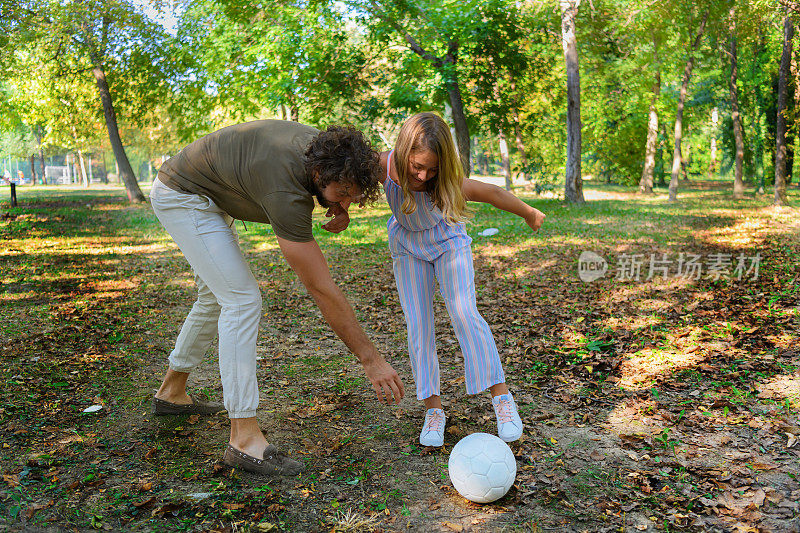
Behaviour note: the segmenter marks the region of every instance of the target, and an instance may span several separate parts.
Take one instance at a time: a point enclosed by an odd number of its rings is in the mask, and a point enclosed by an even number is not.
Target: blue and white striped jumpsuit
[[[403,189],[389,177],[393,150],[387,160],[387,174],[384,184],[387,200],[393,213],[388,222],[389,247],[393,260],[393,268],[398,291],[408,330],[408,346],[413,375],[417,386],[417,398],[421,400],[440,393],[439,367],[435,342],[433,303],[435,279],[439,281],[439,286],[464,357],[466,390],[470,394],[476,394],[495,384],[506,382],[496,344],[488,325],[478,311],[476,305],[473,263],[470,245],[472,240],[466,232],[464,224],[448,225],[439,208],[434,205],[428,193],[411,191],[416,202],[416,210],[410,214],[402,213]]]

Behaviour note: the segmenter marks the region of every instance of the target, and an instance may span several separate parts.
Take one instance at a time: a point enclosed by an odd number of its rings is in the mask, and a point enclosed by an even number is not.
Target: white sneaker
[[[505,442],[511,442],[520,438],[523,431],[523,425],[511,393],[492,397],[492,402],[495,412],[497,423],[498,436]]]
[[[424,424],[420,436],[420,444],[426,446],[441,447],[443,444],[446,419],[444,411],[438,408],[433,408],[427,410]]]

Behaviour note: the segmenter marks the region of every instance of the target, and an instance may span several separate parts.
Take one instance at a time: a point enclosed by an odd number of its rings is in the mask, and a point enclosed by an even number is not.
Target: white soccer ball
[[[495,501],[506,494],[515,480],[517,467],[515,458],[509,446],[497,436],[485,433],[473,433],[460,440],[451,451],[448,465],[450,478],[457,491],[468,500],[478,503],[487,503]]]

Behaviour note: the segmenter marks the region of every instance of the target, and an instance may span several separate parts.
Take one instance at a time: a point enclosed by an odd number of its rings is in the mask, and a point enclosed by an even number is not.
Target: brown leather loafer
[[[194,397],[191,397],[193,403],[184,405],[170,402],[153,397],[153,413],[158,416],[165,415],[190,415],[194,414],[203,415],[212,415],[226,410],[223,405],[218,403],[204,402]]]
[[[270,476],[280,475],[287,476],[294,476],[301,472],[302,466],[300,463],[290,458],[284,453],[280,451],[273,445],[268,445],[263,454],[263,458],[259,459],[244,453],[236,449],[229,444],[226,449],[224,454],[223,461],[226,465],[242,469],[249,472]]]

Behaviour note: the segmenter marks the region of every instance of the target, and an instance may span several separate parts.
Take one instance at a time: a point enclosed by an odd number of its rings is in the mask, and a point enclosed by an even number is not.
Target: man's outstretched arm
[[[294,242],[278,237],[278,242],[285,258],[315,301],[327,322],[339,337],[360,361],[380,401],[388,403],[398,403],[404,397],[404,388],[399,376],[389,363],[380,355],[359,324],[351,306],[340,289],[333,280],[323,254],[316,241],[301,243]]]

